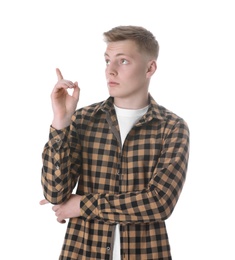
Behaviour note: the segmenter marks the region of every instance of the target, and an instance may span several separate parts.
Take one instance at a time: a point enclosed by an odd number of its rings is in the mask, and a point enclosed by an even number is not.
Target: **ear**
[[[148,67],[146,75],[147,78],[151,78],[151,77],[155,72],[157,69],[157,64],[155,60],[152,60],[148,62]]]

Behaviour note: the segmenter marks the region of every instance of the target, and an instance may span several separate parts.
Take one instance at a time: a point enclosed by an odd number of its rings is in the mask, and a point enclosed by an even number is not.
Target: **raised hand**
[[[64,79],[60,70],[57,67],[56,72],[58,80],[58,81],[54,87],[53,92],[52,90],[51,97],[52,107],[54,115],[52,126],[57,129],[61,129],[67,127],[70,123],[71,118],[77,106],[78,101],[79,99],[80,89],[77,82],[74,82],[67,80]],[[73,89],[73,91],[72,95],[68,94],[68,89]]]

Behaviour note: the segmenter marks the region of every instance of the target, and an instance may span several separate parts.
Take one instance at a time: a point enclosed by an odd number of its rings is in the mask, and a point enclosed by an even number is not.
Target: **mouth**
[[[108,84],[109,87],[114,87],[119,85],[119,83],[111,81],[109,81]]]

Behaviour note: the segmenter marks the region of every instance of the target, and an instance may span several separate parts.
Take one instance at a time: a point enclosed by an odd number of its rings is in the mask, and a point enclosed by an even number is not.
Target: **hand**
[[[73,194],[72,194],[70,198],[67,202],[58,205],[54,205],[52,208],[52,209],[55,213],[58,222],[64,224],[62,223],[66,223],[65,219],[77,217],[81,216],[80,215],[80,200],[81,196]],[[44,205],[50,203],[45,199],[44,199],[40,201],[40,205]]]
[[[51,94],[52,110],[53,108],[54,118],[52,124],[53,127],[57,129],[61,129],[67,127],[70,123],[71,118],[76,108],[79,99],[80,89],[77,82],[72,83],[74,82],[67,80],[63,79],[63,77],[60,70],[57,67],[56,72],[58,80],[58,81],[54,87],[54,88]],[[68,94],[68,89],[73,89],[73,91],[72,95]]]

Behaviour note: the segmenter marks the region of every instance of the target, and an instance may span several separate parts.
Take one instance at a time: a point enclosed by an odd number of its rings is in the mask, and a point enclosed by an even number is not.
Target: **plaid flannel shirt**
[[[169,242],[165,225],[165,221],[171,214],[176,204],[184,184],[187,170],[189,150],[189,131],[186,122],[178,116],[155,102],[149,94],[150,105],[148,111],[135,125],[129,133],[122,147],[117,119],[113,103],[113,98],[109,97],[106,101],[94,104],[77,110],[73,115],[71,125],[65,129],[57,130],[51,127],[50,131],[49,140],[45,145],[42,155],[43,162],[42,173],[42,185],[45,198],[53,204],[59,204],[68,200],[77,184],[76,193],[82,196],[80,205],[81,211],[81,216],[69,220],[63,246],[59,260],[69,260],[76,259],[83,260],[112,259],[112,255],[114,232],[116,223],[120,223],[121,245],[121,253],[122,259],[142,260],[171,260],[171,255]]]

